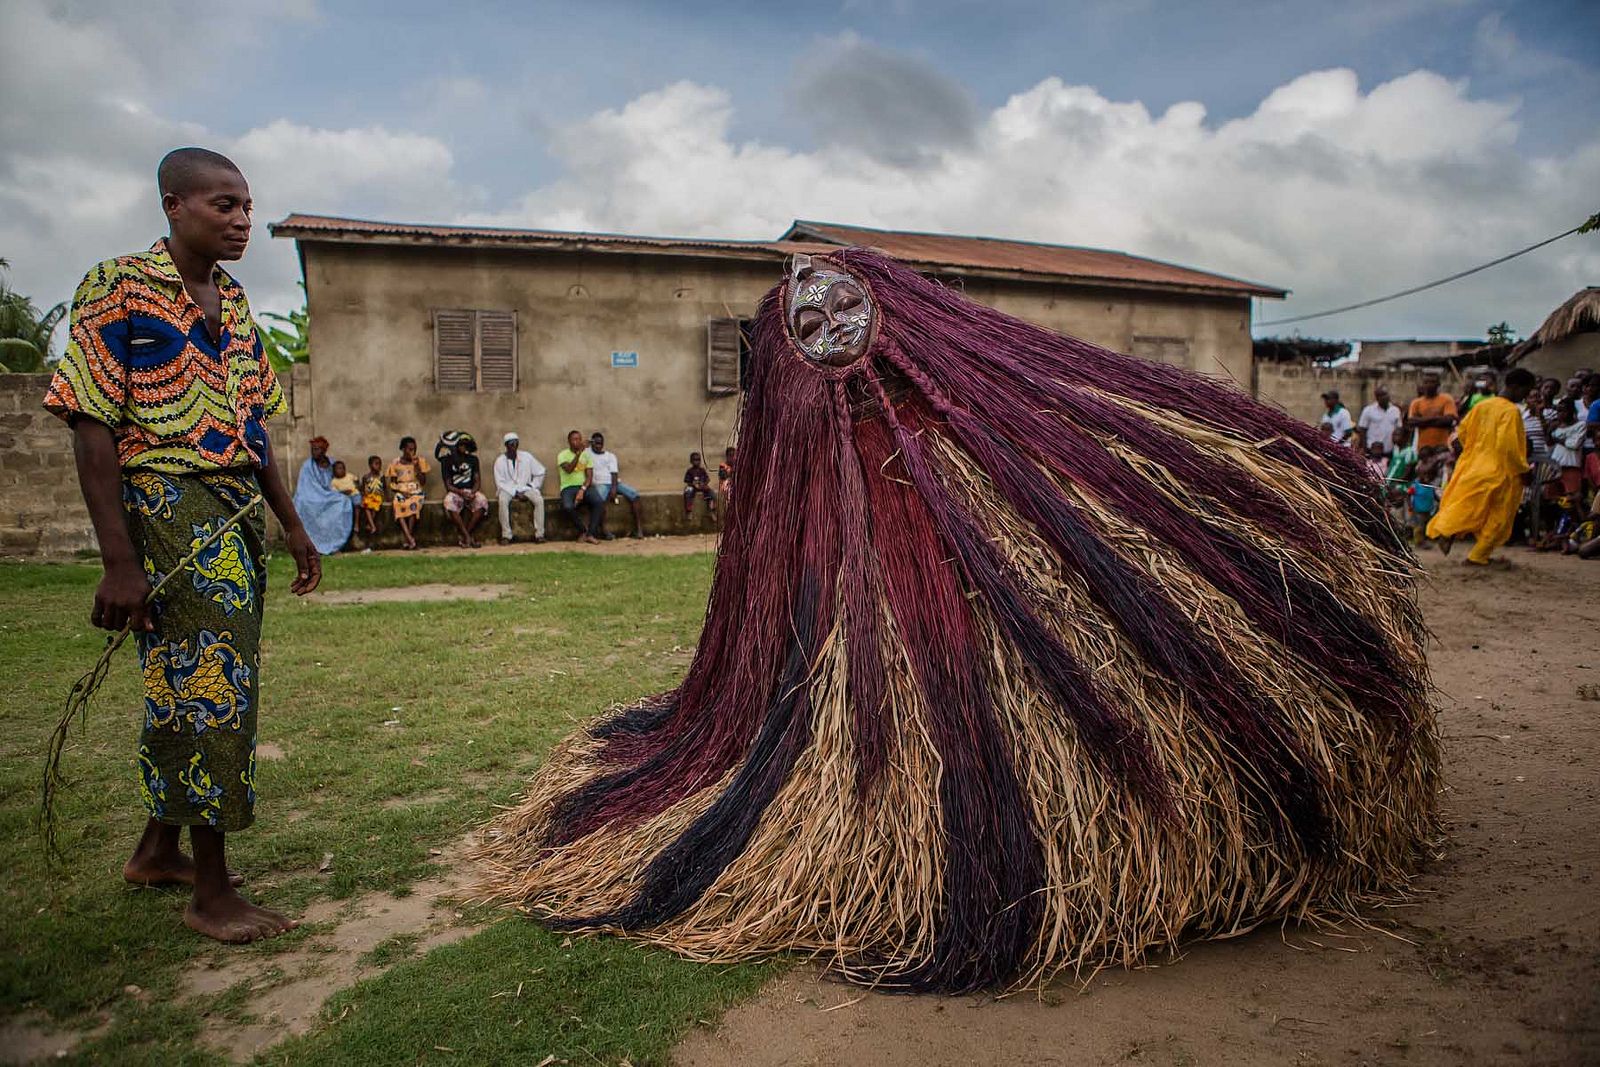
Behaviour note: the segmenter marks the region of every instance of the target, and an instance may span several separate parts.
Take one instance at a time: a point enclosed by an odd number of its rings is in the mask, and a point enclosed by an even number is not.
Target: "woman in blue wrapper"
[[[329,443],[325,437],[319,436],[310,439],[310,455],[301,468],[294,497],[295,506],[318,553],[326,555],[337,552],[344,547],[352,532],[353,512],[351,498],[332,487],[333,465],[327,456]]]

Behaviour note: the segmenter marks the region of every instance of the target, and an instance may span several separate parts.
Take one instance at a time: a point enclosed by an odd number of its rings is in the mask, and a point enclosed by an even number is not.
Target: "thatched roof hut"
[[[1532,336],[1517,345],[1508,361],[1513,364],[1525,365],[1537,373],[1557,377],[1568,375],[1579,369],[1600,370],[1600,287],[1591,286],[1580,290],[1551,313]]]

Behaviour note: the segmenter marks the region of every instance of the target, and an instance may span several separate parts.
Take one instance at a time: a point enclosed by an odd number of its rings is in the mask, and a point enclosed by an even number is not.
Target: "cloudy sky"
[[[1291,300],[1258,307],[1259,319],[1317,311],[1450,273],[1569,228],[1600,208],[1600,4],[1450,0],[1177,4],[1143,0],[815,0],[811,3],[564,3],[277,0],[102,2],[7,0],[0,4],[0,256],[11,262],[11,283],[44,305],[64,298],[94,260],[145,245],[163,231],[152,171],[165,149],[194,142],[229,153],[247,172],[257,201],[257,239],[239,270],[259,310],[297,303],[293,245],[267,238],[265,224],[294,211],[386,219],[770,239],[798,217],[911,229],[1004,236],[1124,250],[1293,288]],[[1524,334],[1582,284],[1600,284],[1600,235],[1574,237],[1486,274],[1413,299],[1299,326],[1307,335],[1467,337],[1504,318]]]

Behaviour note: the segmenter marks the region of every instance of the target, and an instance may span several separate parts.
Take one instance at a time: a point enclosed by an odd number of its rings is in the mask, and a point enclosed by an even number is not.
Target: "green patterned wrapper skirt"
[[[161,592],[154,609],[155,631],[138,636],[146,708],[138,752],[142,796],[151,815],[160,822],[181,825],[208,825],[224,831],[242,830],[253,823],[260,635],[265,591],[264,508],[259,502],[237,524],[203,552]],[[134,470],[123,473],[124,504],[133,540],[152,583],[158,582],[259,492],[252,470],[179,475]]]

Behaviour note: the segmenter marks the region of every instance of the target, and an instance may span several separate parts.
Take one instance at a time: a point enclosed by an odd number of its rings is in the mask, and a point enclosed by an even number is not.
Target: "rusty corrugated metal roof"
[[[1224,289],[1255,296],[1282,297],[1287,293],[1283,289],[1115,251],[994,238],[886,230],[798,219],[783,238],[793,240],[816,239],[838,244],[874,247],[908,262],[1128,283],[1153,283],[1159,285],[1213,290]]]
[[[1284,290],[1117,252],[1006,240],[871,229],[821,222],[798,221],[777,241],[747,241],[388,222],[294,213],[269,227],[272,236],[311,241],[474,247],[512,247],[559,251],[625,252],[734,258],[778,259],[796,252],[820,252],[841,244],[874,247],[917,266],[1035,278],[1053,278],[1123,287],[1164,289],[1227,295],[1282,297]]]

